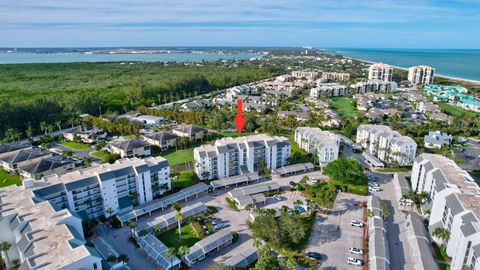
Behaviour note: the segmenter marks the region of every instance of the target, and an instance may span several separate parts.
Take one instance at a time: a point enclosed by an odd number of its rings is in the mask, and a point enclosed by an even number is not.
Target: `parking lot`
[[[324,258],[320,269],[352,269],[353,266],[348,265],[346,261],[347,257],[352,257],[362,259],[362,255],[354,255],[349,252],[350,247],[354,247],[363,248],[363,229],[350,225],[351,220],[361,221],[363,216],[363,208],[356,203],[367,201],[367,197],[344,193],[339,193],[335,201],[334,210],[331,215],[317,215],[314,226],[314,230],[311,235],[306,252],[317,252],[323,255]]]

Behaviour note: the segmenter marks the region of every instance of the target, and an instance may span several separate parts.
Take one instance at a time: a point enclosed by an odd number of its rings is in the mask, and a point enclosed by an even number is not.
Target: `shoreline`
[[[445,75],[435,73],[435,77],[445,78],[447,79],[454,80],[462,82],[471,83],[475,84],[480,85],[480,81],[479,80],[475,80],[462,78]],[[349,57],[341,56],[345,58],[357,61],[364,63],[370,64],[379,63],[377,62],[366,60],[355,58]],[[408,71],[408,68],[392,65],[385,63],[396,69],[405,70],[403,71]]]

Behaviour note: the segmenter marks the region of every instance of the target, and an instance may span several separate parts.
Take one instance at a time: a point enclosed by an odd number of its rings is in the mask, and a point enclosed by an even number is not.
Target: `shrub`
[[[226,201],[232,209],[236,211],[241,211],[238,208],[238,207],[235,202],[231,199],[227,197],[228,198],[225,198]]]

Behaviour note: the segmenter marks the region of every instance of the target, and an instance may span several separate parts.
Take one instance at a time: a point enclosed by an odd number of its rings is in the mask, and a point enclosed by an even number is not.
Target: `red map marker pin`
[[[243,129],[245,123],[245,119],[242,114],[243,110],[243,106],[242,99],[238,99],[237,102],[237,114],[234,120],[235,123],[237,128],[238,134],[240,136]]]

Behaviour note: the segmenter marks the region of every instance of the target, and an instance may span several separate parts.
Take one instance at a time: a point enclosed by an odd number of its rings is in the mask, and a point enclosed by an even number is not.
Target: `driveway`
[[[90,147],[90,148],[83,150],[78,150],[72,149],[56,143],[54,143],[51,148],[53,150],[61,151],[65,151],[67,150],[72,152],[72,156],[75,157],[82,159],[84,158],[88,158],[94,162],[98,162],[101,160],[100,159],[91,155],[90,154],[95,151],[94,149]]]
[[[363,248],[363,229],[356,227],[350,226],[350,220],[356,220],[361,221],[363,216],[363,207],[354,205],[358,202],[366,201],[368,197],[345,193],[339,193],[336,198],[334,205],[334,211],[329,215],[317,215],[313,231],[308,242],[306,252],[317,252],[322,254],[325,258],[319,269],[337,270],[344,269],[352,269],[352,267],[346,263],[346,257],[353,257],[362,259],[362,256],[354,255],[349,252],[349,247],[354,247]]]

